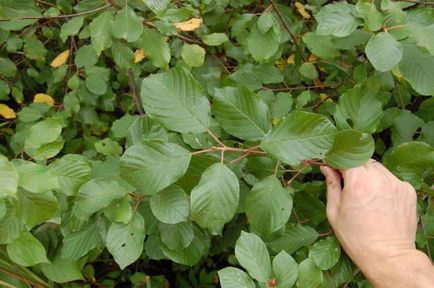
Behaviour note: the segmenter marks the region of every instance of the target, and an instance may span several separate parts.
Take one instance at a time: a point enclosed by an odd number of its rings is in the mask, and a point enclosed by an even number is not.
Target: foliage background
[[[355,167],[372,157],[379,159],[398,176],[414,185],[419,197],[417,247],[430,255],[434,245],[434,204],[433,200],[434,134],[434,20],[433,3],[413,1],[355,1],[334,3],[322,0],[295,1],[207,0],[176,1],[162,0],[82,0],[0,0],[0,154],[0,215],[0,285],[8,287],[227,287],[371,287],[340,248],[326,220],[325,209],[325,184],[317,166],[324,163],[339,168]]]

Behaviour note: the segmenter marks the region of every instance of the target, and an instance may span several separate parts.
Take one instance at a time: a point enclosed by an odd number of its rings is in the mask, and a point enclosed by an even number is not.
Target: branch
[[[111,2],[101,7],[96,8],[92,10],[82,12],[78,13],[64,15],[52,16],[25,16],[12,19],[0,19],[0,23],[2,21],[8,21],[27,20],[32,20],[30,19],[39,20],[44,20],[59,19],[70,18],[87,15],[90,14],[95,13],[99,11],[104,10],[112,6]]]
[[[282,15],[275,5],[274,0],[269,0],[270,4],[277,15],[280,21],[283,25],[286,31],[287,31],[295,45],[297,52],[301,58],[303,62],[307,62],[307,61],[301,49],[295,36],[291,31],[288,25],[284,19]]]
[[[434,6],[434,3],[432,2],[427,2],[429,1],[423,2],[425,1],[408,0],[400,0],[398,1],[405,2],[419,4],[431,6]]]
[[[136,91],[136,85],[134,77],[134,74],[131,68],[128,68],[127,71],[129,80],[129,84],[132,96],[134,100],[138,111],[140,115],[145,115],[144,111],[139,98]]]

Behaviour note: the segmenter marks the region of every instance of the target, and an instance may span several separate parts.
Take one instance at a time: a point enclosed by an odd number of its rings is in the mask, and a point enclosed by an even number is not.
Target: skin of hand
[[[415,248],[415,239],[417,227],[417,198],[415,190],[409,183],[401,181],[397,178],[380,163],[372,159],[362,166],[355,168],[338,171],[326,166],[321,166],[322,171],[326,178],[327,184],[327,217],[343,248],[361,270],[374,287],[383,288],[413,287],[430,288],[434,287],[434,269],[431,262],[427,256]],[[344,183],[343,189],[341,183],[342,179]]]

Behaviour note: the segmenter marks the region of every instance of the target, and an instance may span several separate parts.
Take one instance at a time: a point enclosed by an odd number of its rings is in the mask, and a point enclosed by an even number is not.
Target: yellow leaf
[[[293,65],[294,63],[295,65],[295,60],[294,59],[295,55],[293,54],[289,56],[287,60],[287,64]]]
[[[306,19],[310,19],[311,17],[311,16],[306,10],[303,4],[299,3],[300,2],[295,2],[295,7],[296,7],[298,12],[302,17]]]
[[[192,18],[188,20],[183,22],[174,23],[175,26],[178,30],[186,32],[191,31],[197,30],[202,24],[203,23],[203,19],[201,18]]]
[[[45,103],[50,106],[53,106],[54,104],[54,99],[49,95],[42,93],[38,93],[36,94],[35,94],[33,102],[36,103]]]
[[[315,54],[311,54],[308,59],[308,61],[312,63],[316,63],[317,59],[317,56]]]
[[[138,63],[142,61],[144,59],[145,55],[143,50],[141,49],[137,49],[134,53],[134,63]]]
[[[15,119],[16,117],[15,111],[6,105],[4,104],[0,104],[0,114],[3,118],[8,119]]]
[[[327,97],[329,97],[328,94],[324,93],[320,93],[319,95],[321,100],[325,102],[334,103],[333,99],[329,98]]]
[[[52,61],[50,65],[51,67],[56,68],[66,63],[69,57],[70,51],[71,50],[67,50],[61,53]]]
[[[283,71],[285,69],[286,63],[285,59],[279,58],[281,59],[276,60],[276,62],[275,63],[279,70]]]

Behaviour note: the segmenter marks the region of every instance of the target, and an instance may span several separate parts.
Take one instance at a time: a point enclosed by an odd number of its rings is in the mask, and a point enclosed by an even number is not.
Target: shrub
[[[324,0],[310,0],[306,3],[282,1],[222,0],[210,1],[122,0],[1,0],[0,6],[0,194],[0,285],[6,287],[215,287],[355,287],[370,286],[342,250],[325,218],[325,184],[317,166],[325,164],[341,169],[359,166],[372,157],[379,159],[400,178],[414,184],[419,196],[417,247],[428,253],[434,248],[434,207],[433,203],[434,131],[434,20],[432,4],[408,0],[396,3],[390,0],[328,3]]]

